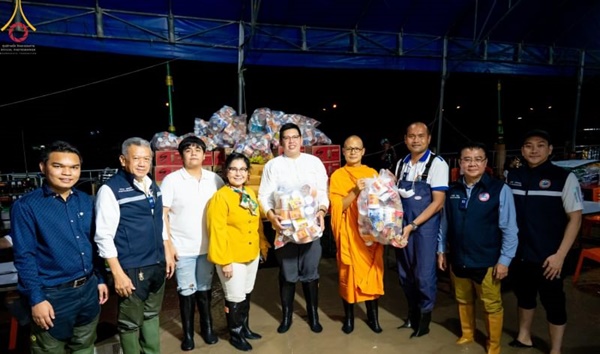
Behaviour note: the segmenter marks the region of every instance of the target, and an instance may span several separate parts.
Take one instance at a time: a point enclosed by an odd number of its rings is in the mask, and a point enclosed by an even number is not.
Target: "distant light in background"
[[[332,106],[333,109],[336,109],[337,108],[337,104],[334,103]]]
[[[166,102],[165,105],[167,107],[169,107],[169,102]]]
[[[548,107],[548,110],[551,110],[552,108],[552,107],[550,104]]]
[[[522,116],[519,116],[518,118],[517,116],[517,120],[522,120]]]
[[[457,110],[461,109],[461,107],[462,106],[458,105],[456,107]]]
[[[326,108],[322,108],[323,111],[327,111],[327,109]]]
[[[532,111],[535,109],[532,107],[530,107],[529,110]]]

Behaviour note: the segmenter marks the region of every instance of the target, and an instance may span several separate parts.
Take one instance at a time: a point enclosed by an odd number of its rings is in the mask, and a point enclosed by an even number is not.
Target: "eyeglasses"
[[[283,136],[282,139],[284,141],[296,140],[300,138],[300,135],[293,135],[291,136]]]
[[[361,151],[365,148],[353,147],[346,147],[345,146],[344,151],[352,153],[356,153]]]
[[[248,168],[239,168],[229,167],[228,170],[230,172],[236,173],[241,172],[239,173],[244,173],[248,172]]]
[[[470,157],[464,157],[466,158],[461,158],[461,161],[467,164],[469,164],[473,163],[477,165],[481,165],[483,162],[487,160],[487,158],[483,157],[478,157],[474,158]]]

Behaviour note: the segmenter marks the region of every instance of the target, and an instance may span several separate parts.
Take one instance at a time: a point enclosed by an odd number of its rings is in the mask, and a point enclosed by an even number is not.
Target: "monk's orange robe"
[[[378,175],[375,170],[365,165],[356,167],[345,166],[335,171],[330,178],[329,195],[331,207],[331,225],[337,248],[337,262],[339,274],[339,295],[349,303],[354,303],[377,299],[384,294],[383,278],[384,268],[383,252],[384,246],[377,242],[368,247],[360,235],[358,223],[358,198],[354,200],[344,212],[342,201],[356,185],[357,180],[361,178],[372,178]]]

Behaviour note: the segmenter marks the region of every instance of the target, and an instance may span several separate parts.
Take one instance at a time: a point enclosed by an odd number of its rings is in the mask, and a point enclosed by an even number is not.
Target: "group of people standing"
[[[463,175],[457,182],[450,184],[448,164],[429,149],[431,135],[426,123],[416,122],[408,126],[404,139],[409,154],[398,161],[394,170],[404,213],[403,237],[407,242],[405,247],[395,249],[400,285],[406,297],[408,308],[406,319],[400,327],[412,329],[411,337],[420,337],[428,333],[437,293],[437,269],[450,272],[461,325],[461,336],[456,340],[459,345],[474,342],[476,298],[482,301],[488,335],[485,348],[488,354],[500,354],[504,312],[501,293],[502,282],[510,273],[518,304],[519,333],[508,345],[519,348],[533,348],[531,328],[538,297],[545,310],[549,331],[551,354],[560,354],[567,320],[565,295],[561,275],[565,258],[577,236],[581,222],[583,205],[581,189],[574,174],[552,164],[550,158],[553,148],[550,135],[544,130],[531,130],[524,135],[521,150],[525,165],[511,167],[505,175],[506,182],[486,174],[488,159],[485,144],[469,141],[460,150],[460,162]],[[342,332],[351,333],[354,325],[352,304],[365,301],[369,327],[376,332],[382,331],[377,320],[377,298],[384,294],[382,244],[366,246],[358,226],[358,196],[365,187],[365,179],[373,177],[377,172],[361,163],[366,150],[359,136],[350,136],[344,143],[343,149],[346,165],[332,174],[330,184],[332,227],[338,249],[339,289],[345,312]]]
[[[384,245],[365,243],[358,226],[358,197],[377,171],[361,163],[366,150],[359,135],[348,136],[342,148],[345,165],[328,177],[324,165],[317,157],[301,152],[302,132],[298,126],[288,122],[280,127],[279,140],[284,153],[265,164],[258,195],[247,186],[251,164],[246,155],[234,153],[227,156],[222,176],[202,168],[206,145],[196,136],[185,137],[178,146],[184,167],[166,176],[160,187],[149,176],[153,155],[149,141],[135,137],[123,141],[120,159],[121,169],[99,189],[95,200],[75,187],[81,172],[82,158],[76,147],[59,140],[45,150],[39,166],[45,177],[43,185],[13,203],[11,218],[15,265],[19,274],[18,288],[31,312],[31,350],[35,353],[92,353],[101,305],[108,301],[107,269],[111,272],[118,301],[117,328],[123,353],[160,353],[159,317],[167,279],[176,276],[183,336],[180,348],[185,351],[195,349],[194,330],[196,307],[200,316],[200,336],[207,345],[218,343],[211,317],[212,281],[215,270],[223,289],[230,344],[243,352],[253,349],[249,341],[263,337],[249,328],[250,303],[260,261],[265,261],[270,247],[263,229],[262,217],[269,221],[277,237],[289,228],[279,212],[277,194],[296,185],[308,185],[314,192],[316,225],[323,233],[328,212],[336,245],[340,296],[344,312],[342,331],[349,335],[354,329],[354,304],[365,302],[368,327],[375,333],[383,332],[378,320],[378,300],[384,293]],[[566,308],[561,275],[564,259],[577,234],[581,220],[582,198],[576,176],[549,163],[552,148],[550,137],[544,130],[526,133],[522,148],[525,165],[508,172],[505,183],[484,173],[488,158],[484,144],[469,142],[459,151],[463,178],[450,186],[448,164],[428,148],[432,136],[426,124],[418,122],[409,125],[403,138],[410,154],[399,160],[394,170],[404,213],[403,237],[407,246],[395,249],[399,281],[407,302],[407,316],[400,328],[411,328],[413,338],[428,334],[437,293],[437,270],[450,270],[462,329],[458,345],[474,341],[476,297],[483,302],[488,333],[487,353],[499,353],[503,321],[501,282],[510,272],[514,279],[519,309],[519,334],[509,345],[522,348],[532,346],[531,327],[538,294],[548,316],[551,353],[560,353],[566,321]],[[323,329],[318,316],[319,266],[322,251],[319,237],[308,243],[288,243],[274,250],[279,266],[279,292],[282,314],[277,333],[286,333],[292,325],[296,284],[300,281],[304,293],[309,328],[319,334]]]

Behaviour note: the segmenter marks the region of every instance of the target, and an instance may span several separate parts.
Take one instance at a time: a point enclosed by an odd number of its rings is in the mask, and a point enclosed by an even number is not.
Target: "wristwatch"
[[[413,222],[410,223],[410,224],[412,227],[412,231],[416,231],[417,230],[419,226]]]

